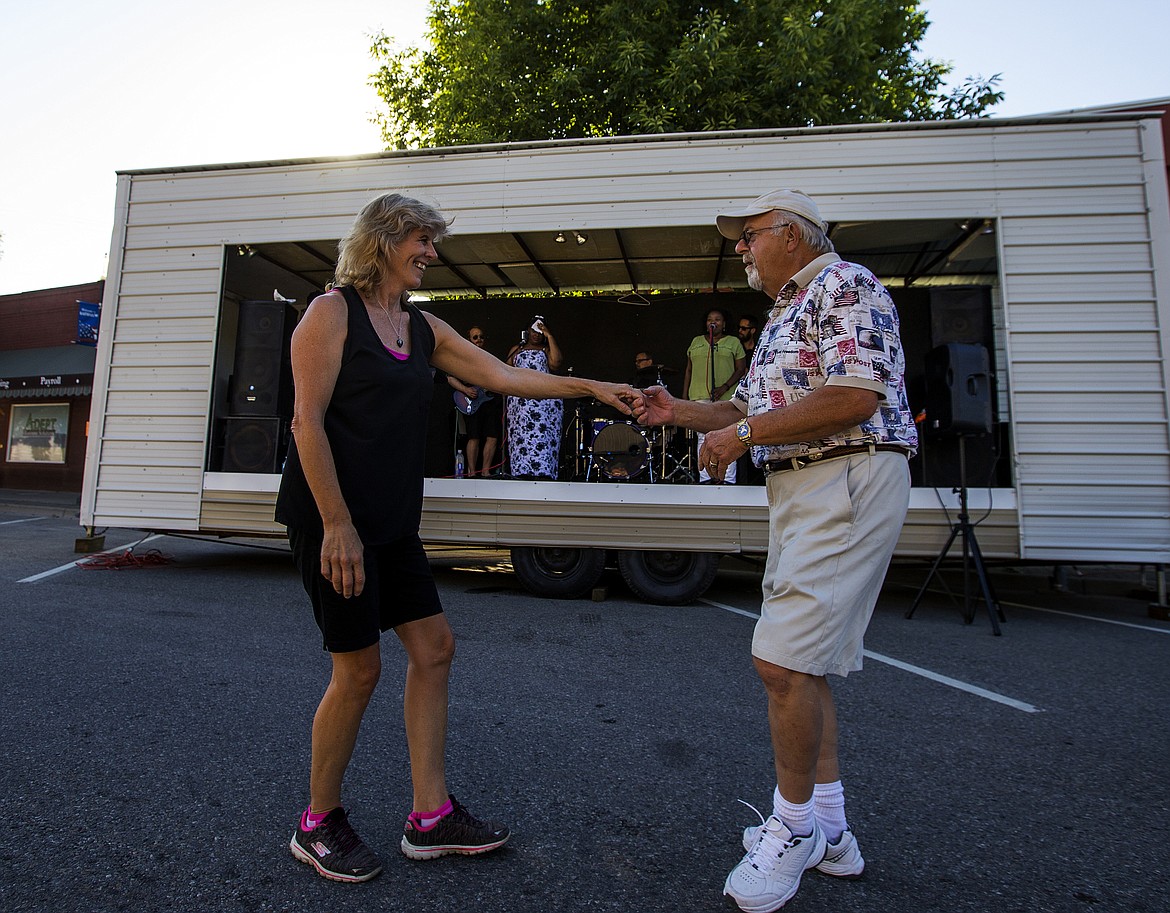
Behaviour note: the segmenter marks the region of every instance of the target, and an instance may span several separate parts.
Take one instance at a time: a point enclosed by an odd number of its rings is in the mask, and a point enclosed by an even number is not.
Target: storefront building
[[[105,282],[100,282],[0,296],[0,488],[51,491],[82,491],[99,315]]]

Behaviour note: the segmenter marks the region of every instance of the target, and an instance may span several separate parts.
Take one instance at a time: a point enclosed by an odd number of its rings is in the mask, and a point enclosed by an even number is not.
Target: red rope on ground
[[[134,554],[130,549],[120,553],[105,553],[77,561],[76,566],[83,569],[117,569],[155,567],[171,564],[173,559],[156,549],[151,549],[140,555]]]

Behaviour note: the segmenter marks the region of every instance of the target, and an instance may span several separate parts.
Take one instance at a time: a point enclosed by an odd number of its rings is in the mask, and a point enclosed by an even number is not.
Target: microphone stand
[[[716,344],[714,334],[715,326],[712,324],[708,324],[708,340],[710,349],[709,354],[709,398],[714,402],[715,372],[715,363],[714,361]]]

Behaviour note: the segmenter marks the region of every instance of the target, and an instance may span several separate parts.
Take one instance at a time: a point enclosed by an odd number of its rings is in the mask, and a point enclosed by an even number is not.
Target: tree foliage
[[[376,117],[388,146],[398,148],[581,137],[935,119],[945,116],[979,116],[1003,97],[992,79],[973,78],[947,96],[942,89],[949,65],[913,56],[929,24],[917,0],[594,0],[430,0],[428,46],[401,48],[385,32],[374,36],[371,52],[379,68],[370,79],[387,108]]]

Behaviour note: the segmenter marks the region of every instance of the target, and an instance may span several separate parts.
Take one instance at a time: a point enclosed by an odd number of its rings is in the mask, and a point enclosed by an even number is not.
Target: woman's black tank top
[[[341,491],[359,535],[365,545],[384,544],[418,531],[421,515],[425,446],[433,383],[430,361],[435,345],[435,336],[425,316],[413,305],[406,305],[410,316],[411,350],[409,358],[399,362],[383,345],[355,288],[341,287],[348,306],[347,334],[337,381],[323,421],[335,464]],[[276,506],[276,519],[283,524],[319,533],[324,529],[320,515],[302,469],[294,438],[290,443]]]

